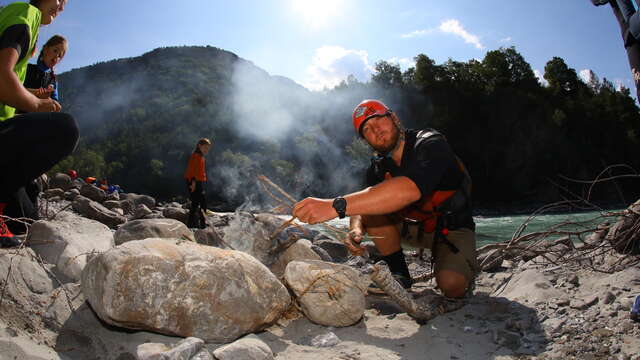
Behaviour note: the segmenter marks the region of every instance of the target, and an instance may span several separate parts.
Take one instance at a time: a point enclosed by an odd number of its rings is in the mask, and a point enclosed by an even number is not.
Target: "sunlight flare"
[[[300,18],[304,23],[313,28],[318,28],[326,26],[343,8],[344,0],[292,0],[292,6],[293,10]]]

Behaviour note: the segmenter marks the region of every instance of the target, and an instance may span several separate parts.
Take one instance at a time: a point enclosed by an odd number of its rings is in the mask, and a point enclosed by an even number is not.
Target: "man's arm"
[[[376,185],[346,196],[347,204],[346,215],[378,215],[389,214],[400,210],[417,201],[421,198],[421,193],[417,185],[407,177],[401,176],[386,180]]]
[[[52,99],[39,99],[28,91],[22,84],[13,70],[18,60],[18,52],[12,48],[5,48],[0,50],[0,85],[0,101],[12,107],[30,112],[51,112],[60,111],[60,105]]]
[[[344,244],[352,255],[359,256],[363,255],[365,250],[360,244],[362,242],[365,232],[364,226],[362,220],[362,215],[354,215],[350,217],[350,223],[349,232],[347,236],[342,239]]]
[[[421,198],[421,192],[415,183],[407,177],[402,176],[389,179],[376,185],[348,195],[344,197],[347,201],[347,205],[346,214],[350,216],[359,215],[376,215],[389,214],[400,210]],[[306,198],[294,205],[293,215],[304,222],[312,224],[323,222],[337,217],[338,215],[332,205],[333,199]]]
[[[0,101],[10,106],[32,112],[37,108],[37,98],[26,90],[13,70],[14,67],[18,60],[19,53],[14,48],[5,48],[0,51],[0,83],[4,84],[0,88]]]

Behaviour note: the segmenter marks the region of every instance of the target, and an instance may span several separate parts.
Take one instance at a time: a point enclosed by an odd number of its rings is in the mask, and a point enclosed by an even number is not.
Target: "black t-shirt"
[[[56,80],[53,75],[52,71],[43,71],[39,65],[33,64],[28,64],[24,85],[27,88],[35,89],[42,88],[46,88],[50,85],[54,85],[55,89],[57,86]],[[51,96],[54,100],[58,100],[57,96]]]
[[[25,24],[16,24],[10,26],[4,30],[0,36],[0,49],[11,48],[15,48],[19,55],[18,61],[22,60],[26,56],[28,56],[29,47],[30,43],[30,34],[28,26]]]
[[[372,159],[372,163],[367,172],[366,180],[368,186],[373,186],[385,180],[385,175],[388,171],[393,177],[403,176],[407,177],[416,184],[420,191],[422,200],[435,191],[459,190],[455,196],[456,200],[450,203],[454,214],[448,220],[448,226],[451,230],[462,227],[474,230],[475,226],[472,215],[470,188],[471,184],[466,173],[462,171],[457,158],[444,136],[432,129],[419,130],[405,130],[405,142],[400,167],[389,157],[379,157]]]
[[[402,176],[407,177],[415,183],[424,197],[435,191],[442,190],[458,190],[464,176],[460,169],[456,156],[443,135],[428,136],[434,129],[419,130],[406,130],[403,154],[400,166],[396,165],[391,158],[374,158],[367,172],[367,185],[372,186],[384,181],[385,173],[389,172],[393,177]]]

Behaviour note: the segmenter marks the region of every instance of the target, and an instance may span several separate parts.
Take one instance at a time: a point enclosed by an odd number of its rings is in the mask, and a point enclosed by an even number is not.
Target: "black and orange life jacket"
[[[462,174],[460,184],[456,190],[437,190],[425,195],[420,200],[397,212],[406,222],[422,223],[424,232],[428,233],[432,233],[437,230],[438,224],[452,230],[461,227],[469,227],[473,229],[475,227],[470,215],[471,209],[471,190],[472,184],[471,179],[464,165],[460,159],[456,157],[459,169]],[[436,137],[440,137],[446,140],[443,135],[434,130],[424,130],[417,133],[417,141],[425,141]],[[389,172],[385,172],[385,180],[394,176]],[[441,220],[446,216],[446,221]]]
[[[439,217],[447,215],[449,217],[444,225],[447,229],[451,230],[465,225],[456,220],[459,219],[458,212],[466,210],[470,207],[471,179],[463,163],[457,158],[459,168],[463,175],[460,187],[456,190],[436,190],[407,207],[401,210],[399,214],[406,220],[423,223],[424,231],[427,233],[435,232],[438,224]]]

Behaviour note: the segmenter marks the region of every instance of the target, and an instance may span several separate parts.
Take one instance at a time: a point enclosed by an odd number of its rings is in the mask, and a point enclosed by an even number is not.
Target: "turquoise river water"
[[[473,217],[476,223],[477,245],[479,247],[489,243],[500,242],[511,239],[514,234],[528,219],[530,215],[505,215],[501,216],[481,216]],[[582,213],[562,214],[554,214],[537,216],[528,222],[523,234],[547,230],[560,224],[568,222],[572,224],[561,228],[563,230],[574,231],[582,229],[592,228],[605,221],[613,222],[615,219],[611,217],[602,217],[606,213],[594,212],[580,212]],[[348,219],[339,220],[338,219],[328,222],[332,225],[341,228],[348,227]]]

